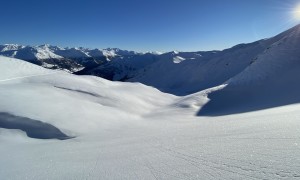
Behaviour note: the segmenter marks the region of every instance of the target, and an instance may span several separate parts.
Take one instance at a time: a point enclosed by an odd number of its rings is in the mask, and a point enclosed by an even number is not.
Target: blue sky
[[[1,1],[0,43],[14,43],[26,45],[51,44],[62,46],[79,46],[95,48],[117,47],[123,49],[142,51],[168,51],[172,50],[191,51],[221,49],[228,48],[239,43],[245,43],[273,36],[299,23],[292,17],[291,12],[300,2],[300,0],[181,0],[25,0]]]

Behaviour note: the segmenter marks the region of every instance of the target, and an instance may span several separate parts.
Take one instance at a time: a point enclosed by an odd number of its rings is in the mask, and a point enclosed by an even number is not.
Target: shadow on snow
[[[39,121],[24,117],[18,116],[13,115],[8,113],[0,112],[0,128],[11,129],[19,129],[25,132],[26,133],[28,137],[39,139],[56,139],[63,140],[73,138],[68,136],[54,126],[50,124]]]

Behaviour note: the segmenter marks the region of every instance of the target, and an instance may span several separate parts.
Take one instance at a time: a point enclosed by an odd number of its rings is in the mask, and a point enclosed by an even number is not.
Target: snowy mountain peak
[[[0,52],[9,51],[19,50],[20,49],[24,47],[24,46],[16,44],[3,44],[5,45],[0,45]]]
[[[179,51],[172,51],[173,54],[179,54]]]
[[[184,58],[179,56],[176,56],[173,58],[173,62],[176,63],[180,63],[185,60],[187,59]]]

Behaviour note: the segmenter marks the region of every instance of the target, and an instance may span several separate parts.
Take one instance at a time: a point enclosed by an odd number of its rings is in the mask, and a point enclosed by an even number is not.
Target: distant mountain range
[[[116,81],[138,82],[155,87],[164,92],[180,95],[185,95],[216,86],[230,80],[237,75],[249,69],[257,63],[262,63],[262,61],[270,61],[275,58],[282,58],[277,61],[283,61],[286,59],[300,59],[300,51],[297,47],[300,42],[300,25],[297,26],[274,37],[257,41],[249,44],[240,44],[228,49],[221,51],[180,52],[176,51],[161,53],[154,52],[142,53],[131,51],[121,50],[116,48],[100,49],[76,48],[63,48],[56,46],[47,45],[35,46],[26,46],[11,44],[0,45],[0,55],[17,58],[52,69],[63,69],[76,74],[83,75],[93,75]],[[285,53],[278,54],[279,51]],[[268,54],[268,58],[264,57]]]
[[[108,61],[112,58],[119,56],[131,56],[140,54],[133,51],[120,50],[116,48],[100,49],[76,48],[64,48],[47,44],[38,46],[26,46],[14,44],[5,44],[0,46],[0,55],[17,58],[40,65],[47,68],[56,69],[63,69],[67,70],[71,72],[75,72],[81,69],[92,66],[96,66],[100,64],[104,63]]]

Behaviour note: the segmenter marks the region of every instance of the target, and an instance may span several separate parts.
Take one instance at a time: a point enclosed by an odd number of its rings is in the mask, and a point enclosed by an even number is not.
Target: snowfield
[[[172,52],[164,54],[156,60],[152,54],[116,59],[102,68],[120,72],[114,78],[135,77],[129,80],[142,82],[174,94],[196,93],[180,97],[162,92],[154,88],[139,83],[115,82],[92,76],[76,76],[60,70],[51,70],[17,59],[0,56],[0,155],[0,179],[300,179],[300,95],[300,52],[300,25],[291,29],[272,38],[245,45],[239,45],[221,52],[208,52],[201,55],[194,53]],[[40,49],[64,53],[83,52],[84,49],[58,49],[48,46],[41,46]],[[13,45],[6,45],[3,51],[19,49],[24,47]],[[113,53],[133,53],[112,48]],[[40,57],[53,56],[47,52]],[[100,54],[94,50],[87,53]]]
[[[254,70],[264,77],[254,82],[249,79],[254,65],[225,84],[193,94],[187,96],[179,97],[161,92],[154,88],[137,83],[111,82],[98,77],[72,75],[62,71],[49,70],[20,60],[4,57],[0,57],[0,127],[12,126],[34,131],[37,124],[42,125],[45,130],[41,132],[35,132],[38,136],[49,132],[54,138],[46,139],[29,138],[23,130],[11,128],[0,128],[0,179],[138,179],[300,179],[300,105],[297,101],[268,106],[254,111],[246,110],[256,101],[244,105],[238,114],[232,114],[220,111],[227,116],[216,116],[214,108],[222,110],[221,105],[226,106],[225,110],[231,111],[230,103],[226,102],[219,96],[214,94],[228,92],[225,101],[245,93],[244,82],[252,89],[258,84],[263,83],[270,73]],[[275,82],[270,81],[272,95],[292,99],[298,94],[289,87],[299,88],[295,83],[299,78],[298,63],[292,57],[284,68],[296,68],[285,75],[286,69],[279,67],[275,74],[280,74],[279,83],[285,82],[284,87],[278,87]],[[53,128],[60,131],[70,138],[63,140],[56,139],[53,132]],[[268,67],[265,60],[269,58],[262,58],[260,67]],[[237,87],[236,91],[232,94],[232,87]],[[277,90],[285,90],[287,95]],[[199,116],[203,111],[206,116]],[[272,63],[277,63],[276,58]],[[246,101],[252,98],[246,97]],[[13,122],[16,118],[19,122]],[[237,103],[233,105],[242,105]]]

